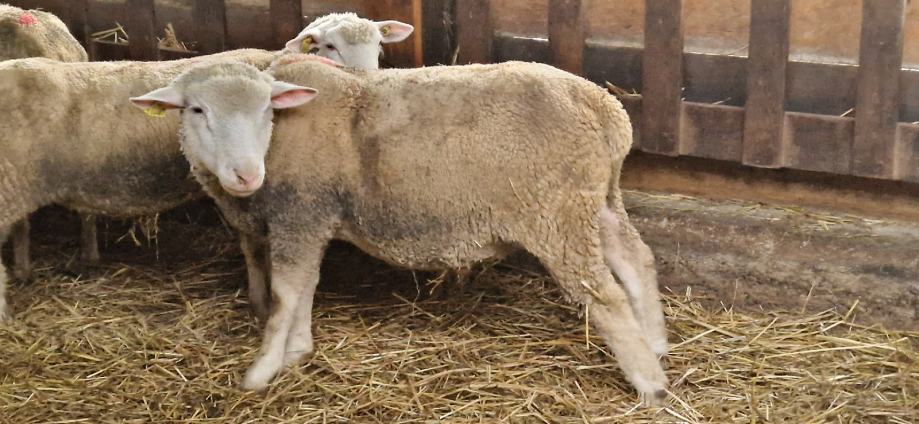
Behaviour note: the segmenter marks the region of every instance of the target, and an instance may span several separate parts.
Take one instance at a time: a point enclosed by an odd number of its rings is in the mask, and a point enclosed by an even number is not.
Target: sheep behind
[[[129,217],[160,212],[200,195],[200,187],[189,179],[189,166],[180,151],[177,136],[178,123],[176,117],[153,119],[136,110],[123,108],[127,98],[167,83],[184,70],[199,64],[215,61],[242,61],[265,69],[278,53],[255,50],[238,50],[209,56],[168,62],[99,62],[65,63],[43,58],[20,59],[0,62],[0,91],[7,97],[0,104],[0,151],[5,152],[0,158],[0,234],[8,235],[11,226],[39,207],[55,203],[83,213],[120,217]],[[6,272],[0,263],[0,299],[5,297]],[[0,304],[0,317],[8,314],[5,299]]]
[[[43,57],[66,62],[80,62],[88,60],[88,55],[80,43],[72,36],[63,22],[53,14],[38,10],[24,10],[16,7],[0,4],[0,61],[33,57]],[[29,279],[31,272],[31,261],[29,251],[29,219],[23,219],[11,228],[14,264],[13,273],[16,278],[23,280]]]
[[[86,51],[70,33],[65,24],[53,14],[39,10],[24,10],[16,7],[0,4],[0,60],[4,60],[34,57],[44,57],[60,61],[71,62],[87,61],[88,57]]]

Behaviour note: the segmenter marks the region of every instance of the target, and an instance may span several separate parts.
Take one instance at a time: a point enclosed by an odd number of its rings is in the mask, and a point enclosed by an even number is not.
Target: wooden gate
[[[549,0],[548,40],[526,39],[493,32],[490,0],[456,0],[458,63],[501,61],[511,59],[544,61],[602,83],[604,79],[640,89],[641,94],[620,97],[632,117],[636,136],[636,150],[667,156],[687,156],[734,162],[754,167],[785,168],[919,183],[919,125],[902,121],[919,113],[914,99],[901,97],[919,88],[919,71],[901,69],[906,0],[864,0],[858,67],[789,62],[789,27],[791,0],[752,0],[748,59],[683,53],[682,0],[646,0],[644,49],[586,43],[582,0]],[[809,74],[808,80],[826,79],[820,86],[832,89],[846,82],[850,72],[857,85],[853,117],[789,111],[787,95],[808,96],[790,86],[789,73]],[[709,67],[716,78],[734,73],[722,83],[729,84],[736,75],[747,75],[739,94],[744,100],[738,106],[684,100],[686,66]]]

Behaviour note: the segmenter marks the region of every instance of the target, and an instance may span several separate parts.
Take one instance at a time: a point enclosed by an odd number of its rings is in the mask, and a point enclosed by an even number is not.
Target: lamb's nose
[[[244,187],[249,188],[255,185],[258,181],[259,177],[257,172],[245,171],[241,171],[234,168],[234,171],[238,184]]]

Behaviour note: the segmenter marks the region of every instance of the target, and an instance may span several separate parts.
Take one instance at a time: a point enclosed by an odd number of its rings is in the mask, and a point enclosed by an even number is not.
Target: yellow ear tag
[[[149,116],[157,118],[161,118],[166,116],[166,109],[159,104],[155,104],[145,109],[144,108],[144,113]]]
[[[385,37],[390,35],[391,30],[389,25],[388,25],[380,28],[381,35]]]
[[[314,41],[312,37],[313,36],[309,36],[304,39],[301,44],[301,52],[304,53],[309,53],[311,49],[311,47]]]

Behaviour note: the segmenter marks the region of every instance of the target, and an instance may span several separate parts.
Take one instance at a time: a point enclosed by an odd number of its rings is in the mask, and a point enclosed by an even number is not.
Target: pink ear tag
[[[35,17],[35,16],[28,12],[23,12],[20,16],[18,20],[19,25],[27,27],[35,25],[39,22]]]

